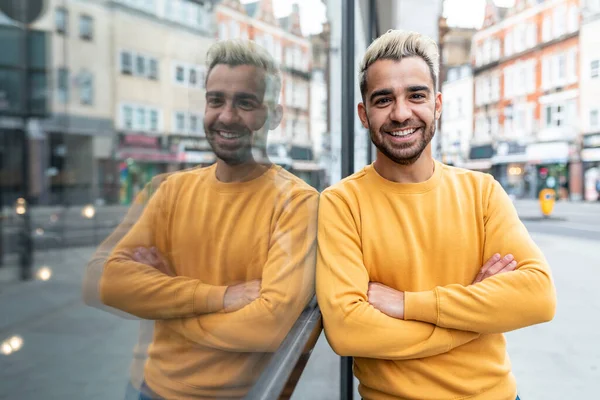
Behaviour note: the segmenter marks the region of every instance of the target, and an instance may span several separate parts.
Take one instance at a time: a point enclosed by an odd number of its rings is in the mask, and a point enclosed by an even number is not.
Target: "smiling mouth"
[[[392,136],[401,138],[408,137],[418,131],[421,128],[408,128],[404,129],[391,131],[389,131],[384,132]]]
[[[230,140],[238,139],[244,136],[244,133],[237,132],[219,131],[215,131],[216,134],[221,137],[225,139]]]

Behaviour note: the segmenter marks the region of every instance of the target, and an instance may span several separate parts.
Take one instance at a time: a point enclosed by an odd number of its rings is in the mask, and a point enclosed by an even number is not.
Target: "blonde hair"
[[[251,65],[263,69],[266,74],[265,97],[269,92],[271,95],[269,102],[278,103],[281,86],[281,77],[279,69],[276,62],[267,50],[250,40],[234,39],[232,40],[220,41],[212,45],[207,52],[206,63],[207,67],[206,80],[205,85],[208,80],[210,73],[215,66],[221,64],[230,66]]]
[[[361,93],[364,101],[367,87],[367,69],[374,63],[379,60],[389,60],[400,61],[404,58],[409,57],[419,57],[425,61],[429,68],[431,77],[433,82],[434,90],[437,86],[437,81],[439,73],[439,54],[438,47],[434,40],[426,36],[416,32],[399,30],[389,30],[371,43],[367,49],[360,66],[359,79]]]

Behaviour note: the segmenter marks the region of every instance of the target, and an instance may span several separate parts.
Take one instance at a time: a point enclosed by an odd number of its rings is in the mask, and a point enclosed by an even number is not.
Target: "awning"
[[[483,159],[479,160],[469,160],[461,164],[460,167],[463,168],[473,170],[478,170],[480,171],[487,170],[491,169],[492,165],[491,159]]]
[[[589,148],[587,149],[582,149],[581,153],[581,157],[582,161],[587,162],[593,162],[600,161],[600,148]]]
[[[565,142],[547,142],[545,143],[534,143],[529,145],[526,152],[528,160],[532,164],[555,163],[567,163],[569,159],[569,143]]]
[[[120,160],[124,160],[131,159],[135,161],[158,162],[170,163],[171,162],[179,162],[181,161],[177,154],[165,153],[157,151],[147,150],[121,150],[116,153],[116,158]]]

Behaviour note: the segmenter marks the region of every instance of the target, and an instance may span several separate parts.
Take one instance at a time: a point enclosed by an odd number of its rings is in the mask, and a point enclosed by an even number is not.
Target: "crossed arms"
[[[289,200],[278,219],[275,230],[270,234],[271,240],[259,290],[256,281],[239,286],[220,286],[210,285],[193,278],[173,275],[168,268],[158,268],[153,265],[168,264],[168,260],[160,260],[160,255],[169,255],[169,211],[174,203],[172,186],[176,184],[170,179],[162,184],[157,193],[153,196],[140,219],[118,245],[105,266],[100,285],[100,295],[103,303],[141,318],[159,320],[162,325],[199,344],[228,351],[271,351],[276,349],[297,317],[308,302],[313,292],[318,196],[316,192],[302,191]],[[136,252],[137,248],[154,249],[142,255]],[[147,257],[155,257],[153,264]]]
[[[396,360],[420,358],[442,354],[471,341],[486,333],[501,333],[552,320],[555,309],[555,293],[549,268],[541,252],[533,242],[519,218],[510,200],[498,183],[494,181],[490,186],[485,217],[485,237],[483,255],[490,260],[495,254],[512,255],[517,264],[505,259],[491,260],[469,286],[455,284],[437,287],[430,291],[403,293],[370,281],[368,273],[364,265],[360,242],[355,223],[348,207],[334,192],[322,193],[319,210],[319,246],[317,264],[317,294],[323,315],[326,335],[334,350],[341,355]]]

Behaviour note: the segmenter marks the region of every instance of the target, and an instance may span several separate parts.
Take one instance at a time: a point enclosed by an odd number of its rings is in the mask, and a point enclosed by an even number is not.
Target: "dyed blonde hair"
[[[433,84],[434,89],[436,89],[439,72],[439,54],[438,47],[434,40],[426,36],[416,32],[399,30],[389,30],[371,43],[367,49],[360,66],[359,78],[361,94],[364,102],[367,89],[367,69],[374,63],[379,60],[389,60],[400,61],[404,58],[409,57],[419,57],[425,61],[429,68]]]
[[[281,90],[281,77],[279,69],[275,60],[264,48],[252,41],[239,39],[220,41],[212,45],[207,52],[206,63],[207,66],[206,83],[213,68],[217,65],[222,64],[234,67],[244,65],[251,65],[263,69],[266,74],[265,97],[268,103],[277,104],[279,99],[279,95]]]

